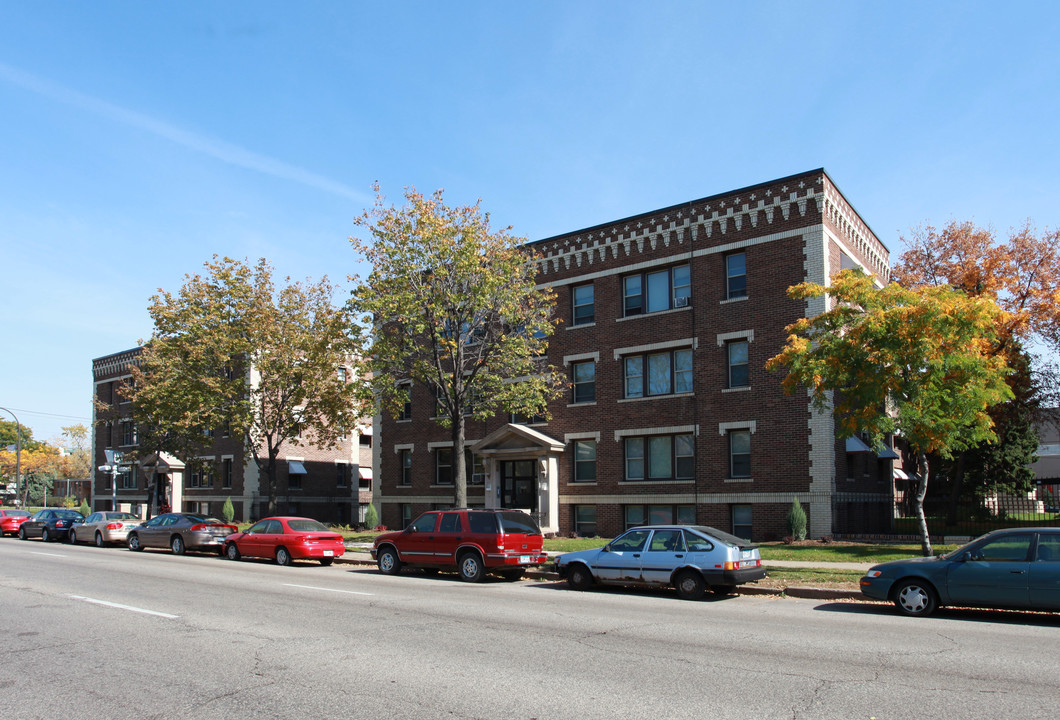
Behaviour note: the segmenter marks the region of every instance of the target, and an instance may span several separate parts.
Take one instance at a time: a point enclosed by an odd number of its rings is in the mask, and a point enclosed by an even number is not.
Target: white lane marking
[[[84,601],[90,603],[129,611],[156,616],[171,619],[176,619],[180,616],[135,607],[96,599],[74,595],[69,595],[73,599]]]
[[[333,592],[367,596],[371,596],[374,594],[369,593],[353,591],[311,586],[292,584],[284,584],[285,586],[306,589]]]
[[[68,556],[60,554],[51,553],[35,551],[31,551],[30,554],[34,554],[52,557],[63,558],[69,557]]]

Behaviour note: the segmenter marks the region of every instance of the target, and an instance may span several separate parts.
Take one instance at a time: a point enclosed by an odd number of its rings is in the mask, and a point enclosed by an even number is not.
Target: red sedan
[[[326,566],[345,553],[344,538],[316,520],[299,517],[270,517],[259,521],[244,532],[238,532],[227,536],[224,541],[224,553],[230,560],[237,560],[243,556],[275,559],[279,565],[287,566],[295,559],[314,559]]]
[[[17,535],[20,525],[28,519],[32,515],[27,511],[18,509],[0,508],[0,536],[9,534],[13,536]]]

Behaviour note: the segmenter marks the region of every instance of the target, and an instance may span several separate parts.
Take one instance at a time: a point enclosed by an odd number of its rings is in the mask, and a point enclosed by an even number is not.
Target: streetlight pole
[[[19,420],[11,410],[0,406],[0,409],[10,413],[15,420],[16,424],[16,498],[20,497],[21,487],[20,458],[21,454],[21,428]]]

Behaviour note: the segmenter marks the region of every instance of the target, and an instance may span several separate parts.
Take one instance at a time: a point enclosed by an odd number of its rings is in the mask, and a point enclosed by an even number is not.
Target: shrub
[[[368,527],[374,527],[379,524],[379,520],[378,513],[373,504],[369,504],[365,512],[364,525]]]
[[[796,540],[803,540],[806,538],[807,526],[807,517],[805,512],[797,498],[793,498],[793,503],[787,514],[787,523],[789,531]]]
[[[223,505],[221,513],[223,519],[225,523],[230,524],[234,521],[234,507],[230,495]]]
[[[79,508],[79,511],[82,515],[87,517],[91,513],[91,509],[87,500],[88,499],[83,499],[81,504]]]

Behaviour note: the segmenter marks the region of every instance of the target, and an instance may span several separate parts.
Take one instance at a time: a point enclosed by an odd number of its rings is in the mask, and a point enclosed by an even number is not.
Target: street
[[[877,718],[1054,718],[1060,711],[1060,615],[946,610],[926,620],[900,617],[888,605],[743,596],[684,603],[671,592],[613,589],[576,593],[561,584],[537,581],[462,583],[455,576],[410,574],[390,578],[364,567],[302,563],[286,568],[262,561],[231,562],[214,556],[25,542],[0,539],[0,689],[5,717],[214,718]]]

